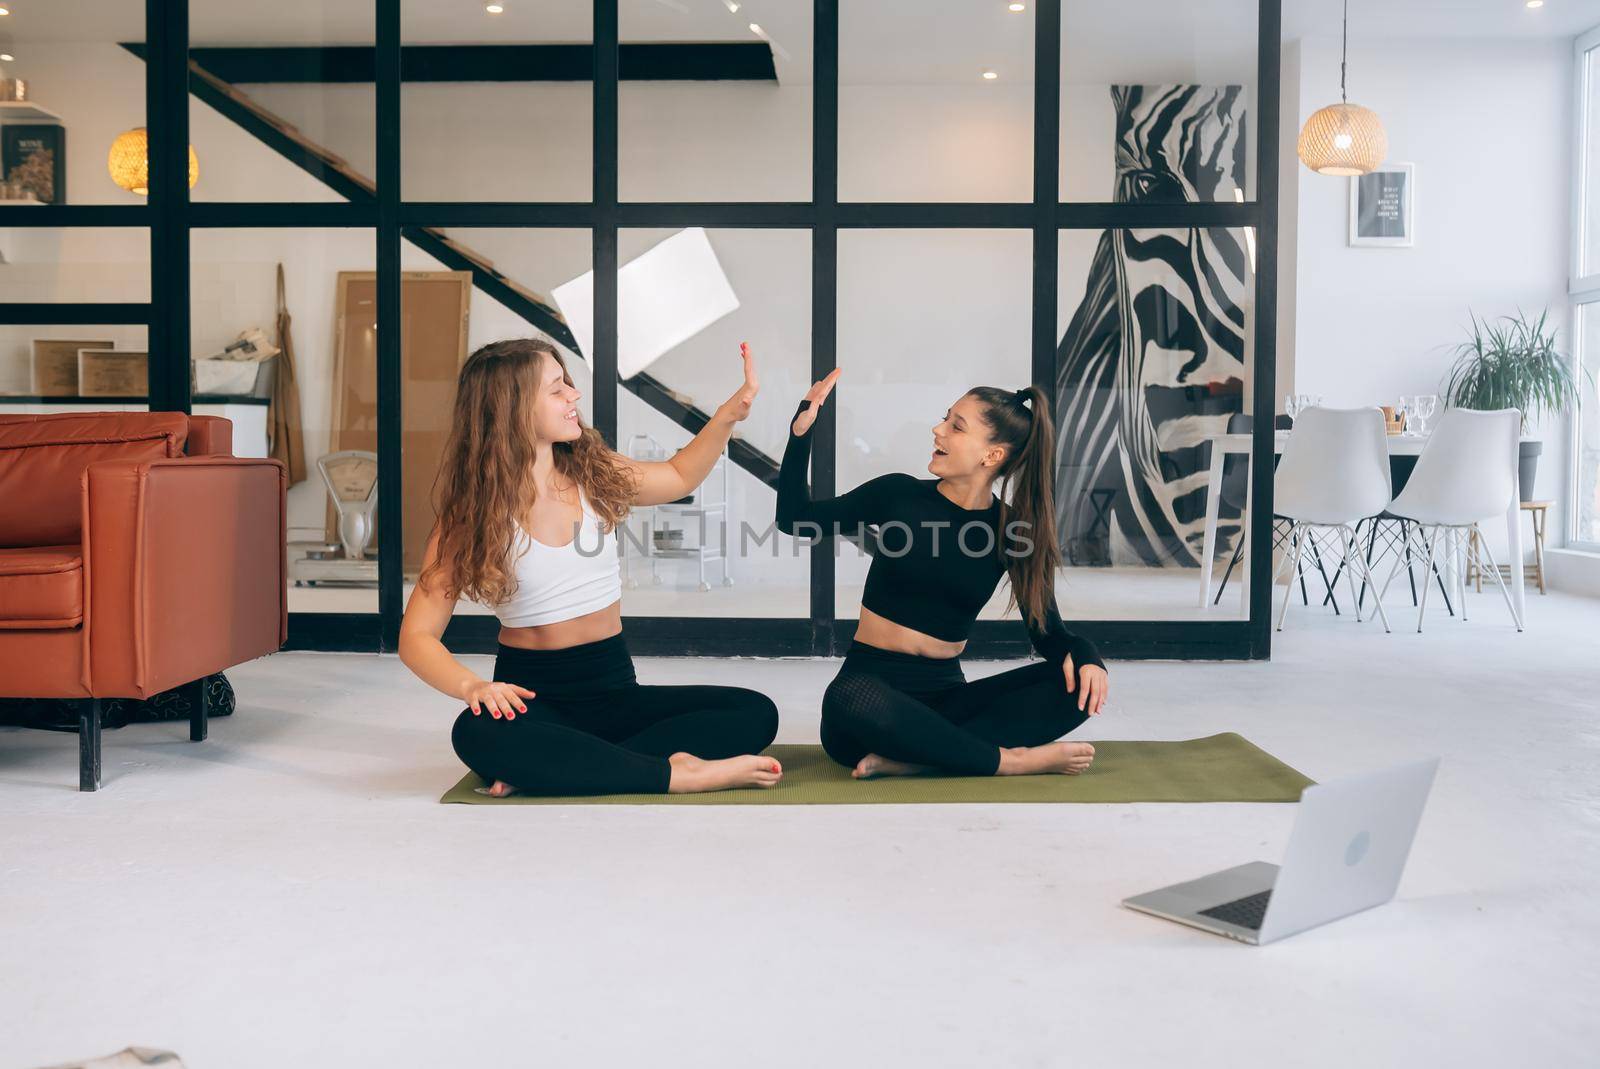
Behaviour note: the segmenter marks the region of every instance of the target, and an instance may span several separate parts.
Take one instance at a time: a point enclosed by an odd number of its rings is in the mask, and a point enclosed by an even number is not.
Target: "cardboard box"
[[[85,397],[146,397],[148,389],[148,354],[142,351],[128,351],[83,349],[78,352],[79,395]]]
[[[112,341],[44,339],[33,339],[30,373],[30,394],[40,396],[79,396],[79,370],[78,353],[80,349],[106,350],[115,347]]]

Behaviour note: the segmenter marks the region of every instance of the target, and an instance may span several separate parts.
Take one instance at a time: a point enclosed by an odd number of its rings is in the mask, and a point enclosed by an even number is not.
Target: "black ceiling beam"
[[[475,45],[412,45],[402,48],[402,82],[590,82],[593,68],[592,46],[584,43],[567,44]],[[321,84],[374,82],[374,50],[369,46],[193,47],[189,58],[230,84],[314,83]],[[701,43],[625,43],[619,46],[620,80],[684,81],[777,81],[770,45],[760,41]],[[131,42],[122,46],[144,59],[144,44]]]

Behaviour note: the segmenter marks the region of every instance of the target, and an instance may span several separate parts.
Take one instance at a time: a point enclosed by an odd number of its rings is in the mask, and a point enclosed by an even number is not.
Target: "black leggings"
[[[1077,708],[1078,694],[1066,691],[1061,659],[1037,662],[971,682],[965,681],[958,658],[936,659],[883,650],[853,641],[838,674],[824,693],[820,736],[827,754],[841,765],[853,766],[870,752],[897,761],[968,775],[994,775],[999,767],[1001,747],[1034,746],[1053,741],[1082,725],[1088,715]]]
[[[777,708],[767,696],[744,688],[699,685],[647,686],[638,684],[623,637],[618,636],[562,650],[536,651],[499,645],[493,679],[532,689],[537,697],[525,700],[527,711],[510,720],[464,710],[453,724],[452,743],[461,761],[486,781],[500,780],[528,793],[558,795],[667,792],[670,779],[669,755],[683,751],[708,760],[758,753],[773,742],[778,726]]]

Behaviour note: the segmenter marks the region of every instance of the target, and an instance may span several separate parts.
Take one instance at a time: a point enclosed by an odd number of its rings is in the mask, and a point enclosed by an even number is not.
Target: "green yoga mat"
[[[935,774],[856,781],[816,745],[775,745],[767,751],[784,766],[783,781],[773,789],[745,789],[695,794],[645,794],[559,797],[518,794],[498,799],[475,792],[484,782],[470,772],[441,798],[441,802],[486,805],[765,805],[778,804],[1140,802],[1295,802],[1313,781],[1233,732],[1184,741],[1095,741],[1096,758],[1088,772],[1075,776],[970,777]]]

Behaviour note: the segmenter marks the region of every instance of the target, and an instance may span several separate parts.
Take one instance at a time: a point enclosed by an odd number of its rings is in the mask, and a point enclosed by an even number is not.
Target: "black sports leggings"
[[[1034,746],[1053,741],[1082,725],[1088,715],[1077,708],[1077,694],[1067,692],[1060,659],[1038,662],[971,682],[965,681],[958,658],[936,659],[883,650],[853,641],[838,674],[824,693],[820,736],[826,752],[840,765],[853,766],[869,752],[898,761],[969,775],[994,775],[999,767],[1001,747]]]
[[[778,726],[777,708],[767,696],[744,688],[699,685],[647,686],[638,683],[621,633],[611,638],[561,650],[535,651],[499,645],[493,679],[532,689],[537,697],[525,700],[527,711],[510,720],[464,710],[455,721],[451,739],[458,758],[486,781],[500,780],[528,793],[559,795],[668,792],[670,777],[669,755],[683,751],[708,760],[758,753],[773,742]]]

